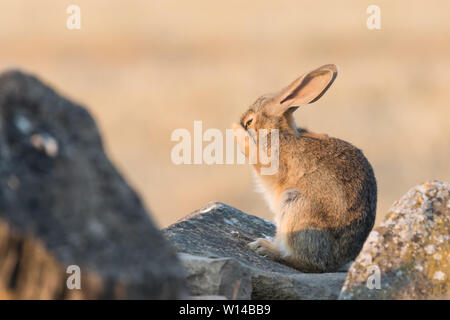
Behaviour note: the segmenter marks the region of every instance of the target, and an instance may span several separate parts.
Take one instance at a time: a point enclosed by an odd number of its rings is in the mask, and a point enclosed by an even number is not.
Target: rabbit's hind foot
[[[247,245],[249,249],[260,255],[265,256],[271,259],[275,260],[279,260],[281,256],[281,253],[278,247],[272,242],[266,239],[262,238],[258,238],[258,239],[252,242],[251,242]]]

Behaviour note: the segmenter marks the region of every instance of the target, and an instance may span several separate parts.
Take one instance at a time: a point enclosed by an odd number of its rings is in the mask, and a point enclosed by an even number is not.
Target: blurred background
[[[361,148],[373,165],[379,186],[378,223],[391,204],[413,186],[429,179],[450,180],[450,21],[450,4],[449,0],[411,1],[276,1],[254,0],[241,1],[173,0],[142,1],[96,0],[51,1],[1,0],[0,5],[0,70],[19,68],[37,75],[68,97],[86,106],[96,119],[101,129],[108,154],[133,187],[139,192],[161,228],[166,226],[210,201],[221,201],[252,214],[271,219],[271,214],[260,194],[255,193],[250,168],[245,165],[174,165],[169,154],[176,143],[170,140],[172,131],[183,127],[193,132],[193,120],[203,120],[203,129],[214,128],[226,130],[259,95],[280,89],[303,73],[326,63],[339,64],[340,73],[334,85],[321,100],[296,111],[297,123],[319,133],[325,133],[348,141]],[[81,8],[81,30],[66,29],[67,6],[75,4]],[[371,3],[381,7],[381,30],[368,30],[366,9]]]

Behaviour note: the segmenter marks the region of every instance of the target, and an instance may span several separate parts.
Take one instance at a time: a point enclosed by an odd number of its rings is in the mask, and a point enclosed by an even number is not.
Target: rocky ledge
[[[246,244],[260,237],[272,238],[275,232],[275,226],[269,221],[247,214],[221,203],[211,203],[162,231],[177,250],[187,273],[187,287],[193,295],[217,295],[232,299],[338,299],[422,299],[449,299],[450,285],[449,275],[450,263],[450,183],[433,180],[413,188],[391,207],[383,222],[371,232],[362,250],[348,272],[342,272],[318,274],[306,274],[256,254],[247,248]]]
[[[345,272],[314,274],[301,273],[294,269],[259,255],[250,250],[246,246],[249,242],[261,237],[272,238],[275,233],[275,225],[269,221],[242,212],[223,203],[213,202],[162,231],[180,253],[180,257],[187,273],[187,284],[192,295],[215,295],[224,296],[230,299],[337,299],[346,276]]]

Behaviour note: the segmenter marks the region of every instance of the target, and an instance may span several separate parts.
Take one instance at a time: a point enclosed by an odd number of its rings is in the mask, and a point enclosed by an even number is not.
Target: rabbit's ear
[[[293,110],[302,105],[312,103],[321,98],[322,96],[328,89],[334,81],[338,72],[337,66],[333,64],[329,64],[320,67],[298,78],[279,94],[277,98],[278,106],[274,107],[278,109],[276,113],[283,113],[289,110]]]

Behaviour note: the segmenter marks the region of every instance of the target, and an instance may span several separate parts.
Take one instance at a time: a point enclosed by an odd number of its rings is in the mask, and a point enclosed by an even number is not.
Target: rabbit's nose
[[[238,130],[243,129],[243,128],[240,124],[234,123],[233,122],[232,127],[233,131],[236,132]]]

